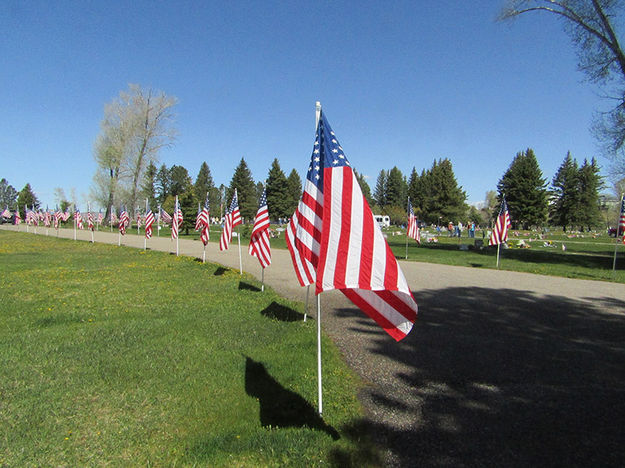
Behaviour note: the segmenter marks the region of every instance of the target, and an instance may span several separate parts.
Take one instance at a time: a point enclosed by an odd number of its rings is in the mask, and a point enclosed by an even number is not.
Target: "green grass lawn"
[[[124,466],[270,466],[371,465],[380,462],[366,435],[343,429],[356,426],[362,411],[356,397],[360,382],[344,363],[330,340],[324,340],[324,419],[316,413],[316,360],[315,321],[302,322],[303,305],[283,299],[269,289],[261,293],[256,279],[225,268],[165,253],[0,231],[0,466],[74,466],[97,465]]]

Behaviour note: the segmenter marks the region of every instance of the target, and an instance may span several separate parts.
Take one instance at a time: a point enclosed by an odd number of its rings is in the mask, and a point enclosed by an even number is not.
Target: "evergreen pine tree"
[[[218,189],[215,186],[210,169],[207,163],[203,162],[198,173],[194,186],[195,193],[202,206],[206,198],[206,194],[209,193],[210,216],[212,217],[219,216],[219,212],[220,198]]]
[[[288,181],[286,176],[280,167],[278,159],[276,157],[273,161],[267,177],[267,203],[270,220],[276,220],[290,216],[289,210],[291,203],[291,196]]]
[[[406,181],[401,171],[395,165],[388,173],[386,180],[386,205],[399,207],[405,210],[406,204]]]
[[[164,163],[159,169],[157,173],[156,178],[155,186],[157,202],[164,205],[165,200],[171,193],[170,189],[171,187],[171,180],[170,171]]]
[[[147,167],[145,172],[143,181],[141,187],[141,197],[143,201],[139,200],[142,211],[143,209],[146,197],[150,206],[152,210],[156,210],[156,178],[158,171],[156,167],[153,162],[150,162]]]
[[[566,231],[567,226],[578,225],[582,217],[581,210],[579,186],[579,171],[577,162],[568,151],[566,156],[554,177],[552,183],[552,198],[551,211],[550,215],[552,224],[560,226]]]
[[[373,205],[373,200],[371,194],[371,190],[367,182],[365,177],[354,169],[354,174],[361,188],[363,195],[370,207]]]
[[[529,148],[524,152],[518,152],[511,164],[498,183],[498,207],[493,211],[496,217],[504,194],[505,196],[512,223],[520,223],[524,229],[528,229],[532,226],[542,226],[546,220],[548,205],[546,186],[546,181],[543,177],[533,150]]]
[[[22,220],[25,220],[25,205],[30,209],[37,209],[40,207],[40,203],[38,199],[32,189],[30,184],[28,182],[24,187],[18,194],[17,198],[17,202]]]
[[[461,222],[465,218],[468,207],[465,202],[466,198],[466,194],[457,183],[451,162],[446,158],[442,160],[435,161],[426,179],[428,184],[427,186],[428,196],[424,217],[429,223],[436,223],[439,218],[445,223],[450,221],[454,223]]]
[[[373,196],[376,204],[381,208],[385,207],[387,203],[386,200],[387,178],[387,174],[385,170],[381,170],[378,176]]]
[[[244,159],[242,158],[234,173],[229,186],[226,192],[226,198],[224,214],[232,200],[235,188],[237,189],[239,207],[241,215],[246,222],[253,222],[258,206],[258,200],[256,196],[256,187],[249,169]]]
[[[298,172],[293,168],[287,179],[288,189],[288,197],[289,203],[287,207],[287,212],[286,217],[290,218],[295,211],[297,207],[302,196],[302,182]]]
[[[585,227],[589,230],[593,227],[597,226],[601,224],[601,204],[599,192],[603,186],[602,179],[599,174],[600,170],[596,162],[595,158],[592,158],[590,163],[585,159],[583,164],[580,169],[579,174],[580,188],[580,202],[582,206],[580,224],[580,231]]]

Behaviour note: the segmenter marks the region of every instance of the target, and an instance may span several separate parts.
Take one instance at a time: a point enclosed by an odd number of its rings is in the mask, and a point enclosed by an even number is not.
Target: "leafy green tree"
[[[186,168],[182,167],[184,166],[173,165],[170,170],[170,178],[171,182],[170,189],[172,195],[179,195],[191,189],[192,187],[192,180]]]
[[[528,230],[531,226],[542,226],[546,220],[548,211],[547,186],[546,179],[544,179],[533,150],[529,148],[524,152],[517,153],[511,164],[498,183],[498,206],[505,195],[512,223],[518,223]],[[499,208],[497,207],[493,212],[497,215]]]
[[[387,192],[387,172],[383,169],[379,173],[374,191],[373,197],[375,201],[376,205],[382,208],[387,204],[386,196]]]
[[[451,162],[446,158],[434,162],[426,178],[428,194],[427,202],[424,212],[424,219],[429,223],[436,223],[440,217],[443,223],[451,221],[455,223],[465,219],[468,208],[466,202],[466,194],[458,184],[453,171],[453,167]]]
[[[280,167],[278,159],[276,157],[273,161],[267,177],[267,201],[269,216],[271,220],[278,220],[278,218],[288,217],[293,213],[289,211],[291,204],[291,197],[288,180],[286,176]]]
[[[302,196],[302,182],[298,172],[293,168],[287,179],[288,187],[288,194],[289,204],[287,208],[287,217],[292,216],[296,209]]]
[[[581,210],[581,198],[579,190],[580,183],[579,178],[579,171],[577,161],[573,159],[569,151],[567,155],[553,178],[552,185],[551,223],[560,226],[566,231],[567,226],[579,225],[583,217]]]
[[[38,209],[40,207],[40,203],[37,197],[33,191],[30,184],[28,182],[22,190],[18,193],[17,200],[18,205],[22,219],[25,219],[25,205],[30,209],[34,207],[34,209]]]
[[[13,186],[12,187],[4,177],[0,181],[0,211],[7,207],[11,208],[15,207],[17,201],[18,193]]]
[[[224,213],[228,208],[233,196],[235,188],[237,189],[239,207],[241,215],[246,222],[252,222],[257,211],[258,205],[258,200],[256,196],[256,187],[249,169],[244,159],[242,158],[234,173],[226,194],[226,204],[224,209]]]
[[[171,175],[170,171],[164,163],[157,172],[155,186],[157,202],[164,204],[165,200],[171,193]]]

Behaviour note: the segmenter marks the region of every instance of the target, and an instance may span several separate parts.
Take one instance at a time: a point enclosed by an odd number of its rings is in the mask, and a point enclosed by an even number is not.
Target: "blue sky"
[[[269,1],[196,2],[128,1],[4,1],[0,3],[0,85],[4,95],[0,109],[0,175],[19,191],[28,181],[44,206],[54,206],[54,187],[76,192],[79,206],[85,206],[96,167],[92,152],[105,106],[132,82],[159,90],[180,99],[175,111],[179,135],[173,147],[162,152],[159,163],[184,165],[194,179],[203,160],[209,164],[215,182],[228,185],[241,156],[245,158],[256,180],[264,180],[275,157],[287,175],[294,167],[303,177],[314,141],[314,103],[319,100],[352,165],[368,177],[372,190],[380,170],[398,166],[404,174],[430,167],[434,159],[449,158],[470,202],[483,201],[486,190],[493,190],[517,152],[533,147],[545,177],[550,181],[569,149],[579,161],[596,155],[605,175],[607,166],[590,132],[593,113],[606,107],[598,89],[583,81],[572,44],[554,16],[533,14],[505,24],[494,21],[505,0],[471,2],[450,0],[381,2]]]

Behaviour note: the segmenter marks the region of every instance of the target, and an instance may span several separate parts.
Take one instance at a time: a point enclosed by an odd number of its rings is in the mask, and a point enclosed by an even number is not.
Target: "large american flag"
[[[129,226],[130,222],[129,214],[124,206],[123,205],[120,211],[119,224],[119,226],[118,224],[120,234],[125,235],[127,227]]]
[[[407,235],[418,243],[420,244],[420,230],[417,224],[416,216],[414,214],[413,208],[410,202],[410,199],[408,199],[408,216],[409,214],[408,220]]]
[[[155,220],[154,214],[152,212],[148,205],[147,208],[145,219],[145,237],[149,239],[152,235],[152,226]]]
[[[287,227],[286,240],[297,276],[302,286],[315,283],[317,293],[339,288],[357,307],[372,318],[394,338],[399,341],[409,333],[416,318],[418,308],[403,274],[374,217],[340,145],[324,116],[321,112],[313,151],[302,198]]]
[[[175,206],[172,219],[171,239],[177,239],[179,234],[180,226],[182,225],[183,219],[182,212],[180,208],[179,203],[178,196],[176,196],[175,202]]]
[[[83,224],[82,217],[80,211],[75,207],[74,206],[75,209],[74,216],[78,229],[84,229]]]
[[[259,261],[262,268],[266,268],[271,262],[271,255],[269,237],[269,231],[270,223],[268,213],[266,194],[266,189],[265,187],[259,202],[259,208],[255,218],[249,246],[249,254],[258,258]]]
[[[619,232],[623,235],[623,237],[622,241],[625,245],[625,195],[623,195],[622,198],[621,202],[621,206],[618,229],[616,235],[618,238]]]
[[[507,204],[504,197],[502,201],[501,207],[497,218],[495,226],[493,230],[489,239],[489,245],[498,245],[507,242],[508,236],[508,232],[511,227],[511,223],[509,214]]]
[[[198,211],[196,222],[196,231],[201,231],[200,238],[202,242],[206,247],[209,240],[210,220],[210,214],[209,197],[208,192],[202,209]]]
[[[242,223],[238,203],[237,189],[235,188],[233,197],[229,208],[225,216],[224,227],[220,240],[220,250],[226,250],[229,248],[229,244],[231,240],[234,227]]]

